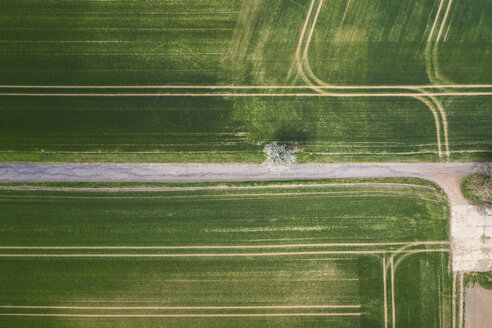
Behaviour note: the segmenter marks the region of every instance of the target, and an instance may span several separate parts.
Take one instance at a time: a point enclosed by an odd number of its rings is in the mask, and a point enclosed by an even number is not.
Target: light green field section
[[[426,74],[424,52],[435,9],[432,9],[436,2],[432,0],[408,0],[396,1],[388,0],[366,1],[355,1],[338,0],[334,1],[324,1],[314,31],[308,59],[315,74],[326,83],[336,85],[415,85],[430,84]]]
[[[388,0],[368,1],[355,1],[338,0],[322,2],[316,22],[314,10],[312,15],[314,23],[313,34],[308,60],[315,74],[326,83],[336,85],[426,85],[430,82],[436,84],[489,84],[492,77],[491,65],[492,61],[490,35],[492,27],[489,17],[492,13],[492,6],[489,1],[415,0],[392,1]]]
[[[209,189],[130,192],[46,191],[2,190],[0,194],[2,209],[0,216],[0,324],[10,327],[130,327],[134,326],[213,327],[379,327],[392,323],[394,299],[398,322],[407,320],[406,296],[427,284],[434,286],[409,311],[420,314],[421,307],[427,309],[426,316],[434,320],[444,308],[443,327],[450,327],[447,256],[437,257],[443,271],[432,271],[436,257],[414,254],[448,254],[448,211],[444,194],[430,185],[399,183],[251,186],[243,184],[225,186],[221,189]],[[419,273],[407,278],[406,262]],[[417,259],[422,270],[418,271],[410,259]],[[443,303],[441,308],[434,306],[435,299]],[[442,280],[442,285],[434,285],[435,279]],[[391,296],[395,284],[396,298]]]
[[[71,259],[2,261],[2,304],[62,304],[66,306],[99,307],[129,306],[139,308],[130,310],[86,309],[68,311],[72,314],[83,314],[186,315],[180,318],[51,318],[43,325],[57,327],[75,325],[86,325],[90,327],[131,326],[138,321],[152,326],[195,327],[226,327],[232,324],[238,327],[258,327],[272,325],[278,327],[320,327],[331,323],[338,327],[360,327],[360,315],[342,316],[347,313],[360,313],[360,278],[359,267],[362,261],[348,257],[331,260],[309,257],[277,257],[273,259],[230,258],[168,259],[125,259],[75,260]],[[238,317],[233,315],[260,314],[293,314],[298,313],[329,313],[342,315],[329,317],[315,316],[303,318],[294,316]],[[9,309],[9,313],[66,313],[68,310]],[[11,325],[25,323],[23,318],[5,319],[0,316],[0,322]],[[205,317],[192,317],[199,315],[227,315],[223,318]],[[375,284],[380,283],[380,277],[365,278]],[[169,309],[144,309],[140,307],[164,307]],[[294,309],[288,307],[299,304],[306,308]],[[36,298],[28,296],[31,290],[36,290]],[[334,308],[315,308],[319,305],[332,306]],[[35,265],[36,273],[30,270]]]

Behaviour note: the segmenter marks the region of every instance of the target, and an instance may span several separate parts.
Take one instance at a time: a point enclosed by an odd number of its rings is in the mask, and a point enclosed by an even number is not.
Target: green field
[[[448,207],[443,192],[435,187],[406,180],[392,182],[281,184],[258,184],[196,185],[194,190],[176,186],[168,191],[62,191],[55,189],[48,191],[0,190],[2,209],[0,216],[0,325],[11,327],[109,327],[116,326],[231,327],[383,327],[385,322],[391,327],[393,315],[399,327],[422,327],[422,322],[451,328],[451,274],[448,268]],[[420,321],[411,320],[416,315]]]
[[[0,3],[0,114],[0,161],[35,161],[218,162],[259,162],[263,144],[272,140],[283,141],[299,152],[300,161],[418,161],[490,159],[492,147],[490,98],[492,88],[467,88],[471,84],[486,84],[492,81],[491,5],[489,1],[415,0],[342,1],[250,0],[150,1],[63,1],[5,0]],[[128,89],[44,88],[39,86],[243,86],[304,87],[300,89],[174,89],[132,88]],[[315,89],[316,86],[362,86],[375,86],[383,89]],[[450,88],[411,89],[397,88],[411,85],[458,85]],[[353,96],[365,92],[404,96]],[[436,93],[455,93],[460,95],[431,96]],[[488,95],[469,95],[477,90]]]

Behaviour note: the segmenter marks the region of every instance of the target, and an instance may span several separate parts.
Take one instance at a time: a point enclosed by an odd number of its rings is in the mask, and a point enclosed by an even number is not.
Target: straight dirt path
[[[331,93],[327,92],[321,93],[0,93],[0,96],[7,96],[12,97],[16,96],[33,97],[343,97],[347,98],[354,97],[395,97],[436,96],[492,96],[492,92],[445,92],[399,93]],[[317,89],[315,85],[312,89]]]

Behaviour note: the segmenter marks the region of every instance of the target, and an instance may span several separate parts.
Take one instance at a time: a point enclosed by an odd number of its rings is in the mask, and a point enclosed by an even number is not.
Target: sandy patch
[[[453,268],[454,271],[473,272],[483,272],[492,271],[492,215],[491,211],[486,211],[477,206],[465,205],[456,205],[451,207],[451,241]]]
[[[487,290],[483,288],[478,286],[468,287],[465,293],[465,328],[486,328],[491,326],[492,318],[492,290]]]

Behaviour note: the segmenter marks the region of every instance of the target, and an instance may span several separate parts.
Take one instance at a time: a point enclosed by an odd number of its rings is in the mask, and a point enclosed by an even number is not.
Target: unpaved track
[[[327,92],[319,93],[0,93],[0,96],[6,96],[13,97],[17,96],[32,97],[347,97],[397,97],[436,96],[492,96],[492,92],[485,91],[483,92],[445,92],[399,93],[331,93]],[[315,90],[319,88],[312,85],[311,89]]]
[[[207,85],[137,85],[135,86],[123,85],[43,85],[0,85],[0,89],[188,89],[223,90],[231,89],[235,90],[248,89],[307,89],[312,89],[314,86],[294,86],[272,85]],[[316,88],[323,89],[340,89],[344,90],[359,89],[367,89],[371,90],[384,89],[409,89],[413,90],[420,89],[471,89],[492,88],[492,84],[444,84],[440,85],[340,85],[334,86],[330,85],[324,86],[316,86]]]
[[[329,316],[360,316],[362,313],[283,313],[261,314],[44,314],[10,313],[0,313],[0,317],[4,316],[13,317],[64,317],[99,318],[188,318],[193,317],[197,318],[218,317],[306,317]]]
[[[459,182],[463,176],[473,173],[475,167],[475,163],[385,163],[307,164],[297,165],[282,173],[272,173],[261,165],[253,164],[104,164],[70,164],[66,163],[54,164],[46,164],[13,163],[9,164],[0,164],[0,182],[148,182],[223,181],[293,180],[313,180],[317,179],[354,178],[412,177],[426,179],[437,183],[448,195],[451,205],[462,205],[467,204],[460,191]]]

